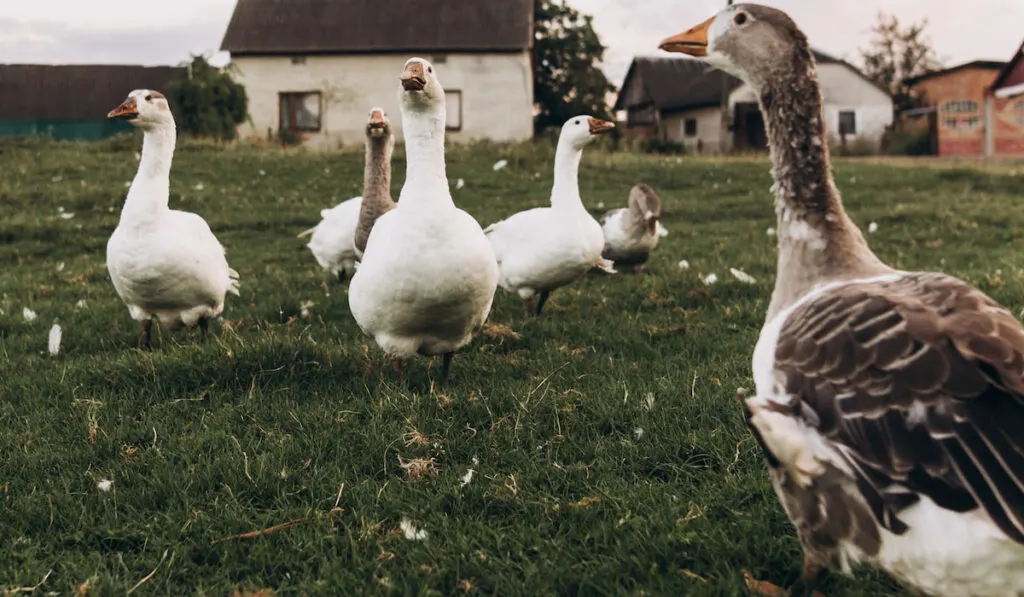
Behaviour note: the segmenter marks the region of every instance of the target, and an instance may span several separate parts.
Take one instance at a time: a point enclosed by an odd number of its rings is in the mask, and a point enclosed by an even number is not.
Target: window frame
[[[446,103],[446,107],[449,103],[450,95],[458,95],[458,125],[454,127],[446,116],[446,131],[457,132],[461,131],[463,128],[463,95],[461,89],[445,89]]]
[[[856,110],[839,110],[837,116],[838,120],[838,124],[837,128],[840,135],[856,136],[858,134],[857,129],[857,115]],[[844,127],[844,116],[848,115],[852,124],[850,128]]]
[[[686,138],[693,138],[698,137],[698,118],[684,118],[683,123],[683,136]],[[691,128],[691,123],[692,125],[692,131]]]
[[[297,133],[320,132],[323,127],[323,93],[319,90],[305,90],[303,91],[282,91],[278,92],[278,102],[279,130],[286,130]],[[311,95],[315,95],[317,99],[317,122],[316,127],[302,126],[298,125],[296,114],[296,103],[295,99],[300,99]],[[289,110],[288,127],[282,120],[283,104],[286,97],[289,98],[288,106]]]

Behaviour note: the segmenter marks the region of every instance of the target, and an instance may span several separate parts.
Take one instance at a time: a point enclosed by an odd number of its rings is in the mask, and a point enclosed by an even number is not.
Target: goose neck
[[[403,188],[403,194],[406,188],[416,189],[417,193],[412,202],[418,201],[418,197],[428,197],[448,203],[452,203],[447,181],[446,172],[444,139],[445,129],[445,116],[441,105],[441,112],[431,111],[403,111],[403,121],[405,138],[407,165],[406,184]]]
[[[554,178],[551,199],[553,208],[564,208],[583,207],[579,191],[578,175],[582,154],[582,149],[574,147],[571,143],[563,139],[559,143],[556,151],[554,169]]]
[[[144,131],[143,144],[138,171],[131,185],[121,218],[138,219],[145,219],[168,210],[169,192],[169,177],[176,141],[176,132],[173,124],[169,125],[160,125]]]

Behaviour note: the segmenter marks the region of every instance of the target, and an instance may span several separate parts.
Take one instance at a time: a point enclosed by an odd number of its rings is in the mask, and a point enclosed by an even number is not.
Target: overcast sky
[[[234,0],[35,0],[23,1],[0,1],[0,63],[81,63],[174,64],[186,59],[189,54],[217,50],[234,6]],[[928,18],[930,36],[939,55],[949,64],[976,59],[1008,59],[1024,39],[1024,0],[763,0],[792,14],[818,49],[856,62],[879,9],[894,13],[907,22]],[[613,82],[619,84],[632,56],[640,54],[658,55],[656,47],[660,39],[699,23],[724,5],[724,0],[569,0],[570,4],[594,16],[596,28],[608,49],[605,68]]]

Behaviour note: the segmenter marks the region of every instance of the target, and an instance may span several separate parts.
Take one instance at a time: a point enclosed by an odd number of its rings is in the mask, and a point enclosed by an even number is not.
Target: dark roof
[[[991,87],[992,91],[1002,87],[1022,82],[1023,81],[1009,81],[1007,80],[1011,73],[1014,72],[1017,66],[1024,58],[1024,42],[1023,41],[1016,53],[1005,65],[996,78]]]
[[[533,0],[238,0],[220,48],[235,55],[343,53],[521,51],[532,46]]]
[[[165,90],[171,80],[186,69],[166,66],[153,67],[118,65],[46,65],[0,64],[0,119],[34,119],[77,120],[104,119],[107,113],[121,103],[133,89]]]
[[[916,77],[909,78],[905,81],[911,86],[925,80],[950,74],[961,70],[970,69],[997,70],[1003,69],[1006,65],[1004,61],[981,60],[967,62],[948,68],[927,73]]]
[[[742,84],[738,78],[693,59],[670,57],[637,57],[630,66],[613,109],[617,110],[626,109],[626,96],[632,76],[639,76],[646,92],[647,99],[661,112],[720,105],[723,83],[729,93]],[[866,79],[861,71],[842,60],[820,51],[811,49],[817,64],[836,63],[845,65]]]

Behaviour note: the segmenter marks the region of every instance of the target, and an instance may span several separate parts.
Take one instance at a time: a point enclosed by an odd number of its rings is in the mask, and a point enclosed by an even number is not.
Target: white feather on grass
[[[418,528],[407,518],[403,517],[400,522],[400,527],[406,539],[411,540],[425,540],[428,536],[427,531]]]
[[[22,313],[24,318],[26,322],[31,322],[35,320],[37,316],[36,312],[31,309],[27,307],[24,307]]]
[[[51,356],[56,356],[59,354],[60,350],[62,335],[62,329],[60,325],[56,323],[54,323],[49,332],[48,341],[48,351]]]
[[[756,279],[752,276],[740,270],[734,268],[730,268],[730,273],[738,280],[743,283],[752,284],[756,283]]]

